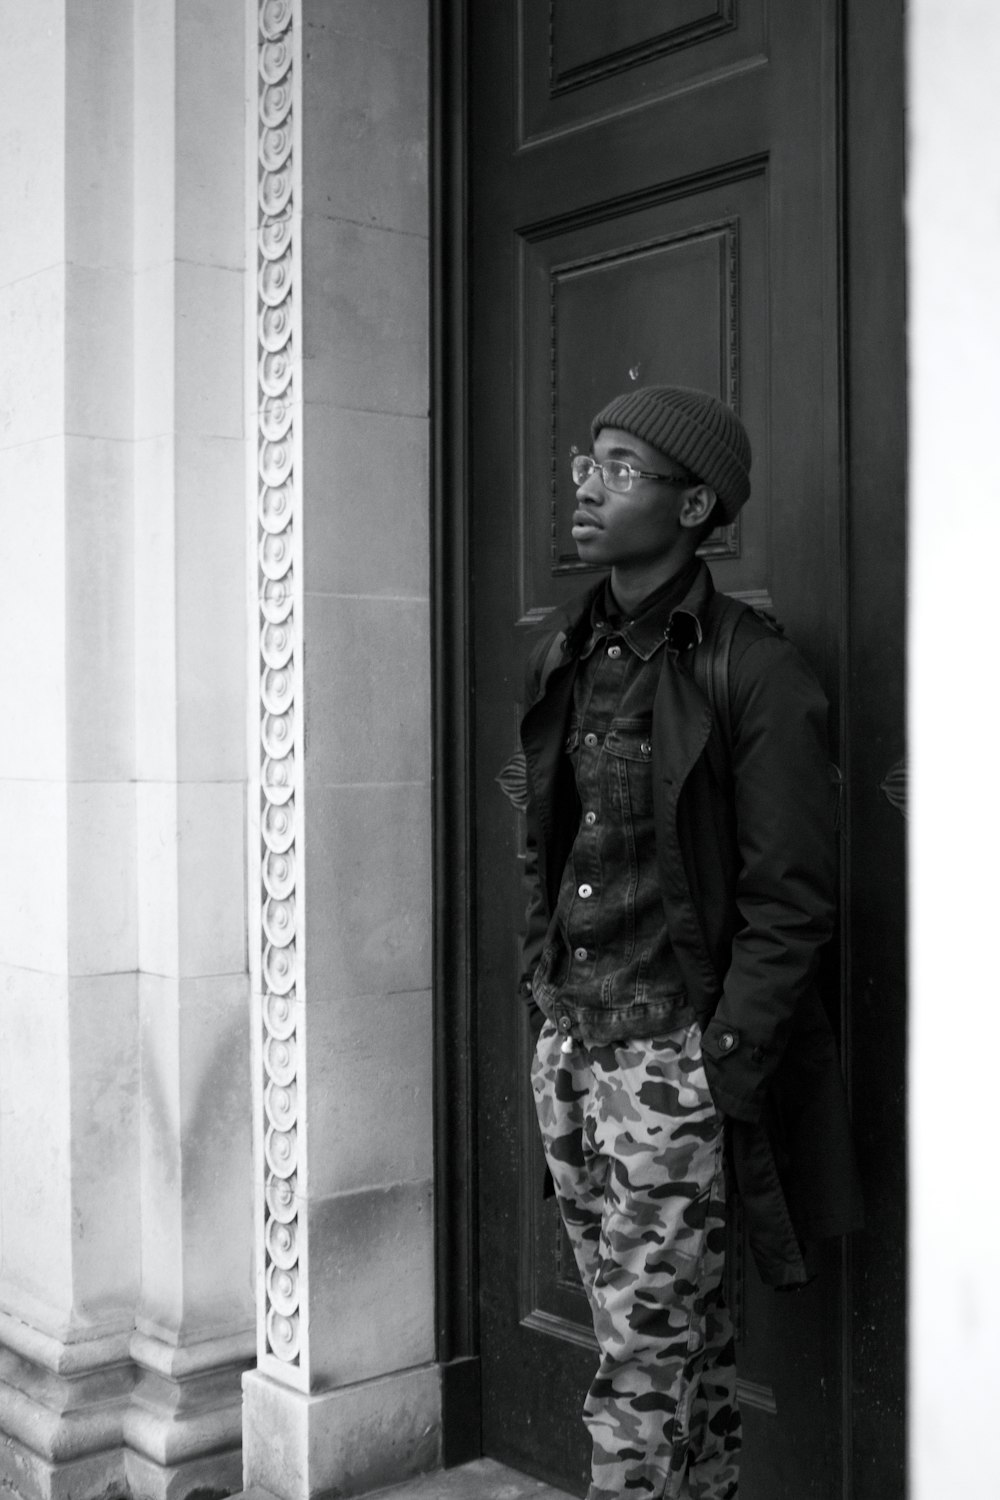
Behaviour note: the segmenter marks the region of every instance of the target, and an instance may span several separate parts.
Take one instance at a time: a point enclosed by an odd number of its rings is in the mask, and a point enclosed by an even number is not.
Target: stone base
[[[13,1437],[5,1437],[0,1442],[0,1490],[11,1492],[20,1500],[176,1500],[197,1494],[200,1500],[234,1494],[241,1486],[241,1455],[239,1447],[223,1453],[208,1455],[175,1465],[161,1465],[120,1446],[56,1464],[44,1458]]]
[[[177,1348],[139,1333],[131,1340],[131,1350],[139,1376],[124,1420],[125,1474],[129,1495],[137,1500],[182,1500],[196,1493],[201,1497],[229,1495],[240,1488],[242,1471],[241,1443],[242,1413],[241,1377],[254,1357],[254,1332]]]
[[[124,1450],[119,1448],[60,1463],[46,1460],[15,1438],[4,1437],[0,1444],[0,1489],[12,1491],[18,1500],[80,1500],[84,1497],[100,1497],[104,1500],[118,1500],[128,1494],[124,1471]]]
[[[123,1421],[135,1382],[134,1368],[128,1356],[126,1339],[93,1340],[66,1346],[6,1317],[0,1330],[20,1347],[0,1343],[0,1486],[13,1490],[20,1500],[79,1500],[83,1496],[124,1495],[125,1485],[121,1439]]]
[[[185,1500],[189,1496],[198,1495],[198,1500],[231,1495],[240,1488],[242,1463],[240,1447],[220,1453],[201,1456],[184,1463],[169,1465],[156,1463],[135,1452],[125,1450],[124,1469],[128,1497],[132,1500]]]
[[[441,1451],[441,1402],[439,1366],[429,1365],[317,1395],[307,1395],[284,1386],[255,1370],[244,1375],[244,1487],[264,1490],[282,1500],[319,1500],[323,1496],[353,1497],[439,1467]]]
[[[241,1376],[253,1355],[253,1332],[179,1348],[142,1335],[64,1345],[8,1318],[0,1329],[18,1348],[0,1341],[0,1490],[12,1491],[21,1500],[183,1500],[197,1492],[202,1497],[228,1495],[241,1488]]]

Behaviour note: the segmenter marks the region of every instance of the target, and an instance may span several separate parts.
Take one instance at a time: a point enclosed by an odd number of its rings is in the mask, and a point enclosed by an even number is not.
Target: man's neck
[[[613,567],[611,575],[611,586],[614,597],[625,616],[633,616],[638,613],[645,599],[685,570],[692,561],[693,553],[687,552],[682,556],[673,555],[668,558],[621,567]]]

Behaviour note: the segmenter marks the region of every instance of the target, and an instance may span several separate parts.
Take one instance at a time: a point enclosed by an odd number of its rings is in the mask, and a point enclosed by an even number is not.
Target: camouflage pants
[[[560,1034],[548,1021],[541,1031],[532,1068],[532,1082],[543,1141],[561,1212],[591,1305],[602,1360],[583,1409],[592,1440],[592,1480],[587,1500],[681,1500],[729,1500],[737,1494],[740,1436],[731,1323],[722,1292],[725,1238],[725,1189],[721,1121],[711,1099],[701,1059],[700,1030],[697,1023],[662,1037],[562,1051]]]

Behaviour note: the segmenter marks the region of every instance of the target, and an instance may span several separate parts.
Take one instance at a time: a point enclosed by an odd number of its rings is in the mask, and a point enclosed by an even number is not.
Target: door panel
[[[520,104],[517,144],[532,144],[544,136],[622,112],[674,93],[709,74],[720,76],[762,59],[765,28],[765,0],[743,0],[738,27],[735,0],[673,0],[669,8],[659,0],[629,0],[628,4],[609,5],[606,0],[519,0],[517,80]]]
[[[572,450],[590,451],[590,420],[609,395],[633,384],[678,383],[709,390],[741,411],[746,421],[764,427],[762,382],[745,383],[740,359],[743,345],[766,352],[766,177],[760,171],[730,183],[645,206],[640,211],[600,214],[571,228],[542,226],[520,244],[517,293],[524,312],[515,366],[523,380],[519,488],[527,579],[520,610],[526,617],[552,607],[553,579],[567,578],[569,594],[577,590],[587,569],[578,559],[570,532],[575,496],[568,465]],[[732,570],[732,587],[762,592],[766,589],[766,508],[761,505],[715,535],[705,555],[741,564]],[[767,492],[767,452],[754,479],[762,494]]]
[[[481,1328],[484,1442],[487,1453],[573,1488],[584,1488],[589,1454],[578,1412],[597,1357],[588,1312],[554,1205],[541,1197],[542,1161],[528,1085],[530,1038],[516,993],[523,817],[496,782],[514,747],[525,657],[537,625],[594,576],[578,560],[569,534],[571,449],[589,450],[589,418],[607,399],[634,384],[687,383],[711,390],[741,413],[754,446],[753,495],[737,524],[715,532],[705,548],[719,587],[772,606],[822,677],[836,710],[840,688],[841,618],[836,6],[829,0],[682,0],[668,8],[641,0],[496,0],[468,7],[470,102],[470,202],[471,548],[474,650],[476,1010],[479,1103]],[[842,1492],[842,1287],[836,1251],[816,1286],[784,1299],[759,1286],[736,1217],[730,1233],[729,1289],[736,1320],[746,1439],[744,1500],[830,1500]],[[831,965],[828,1000],[835,1017],[841,1002]]]

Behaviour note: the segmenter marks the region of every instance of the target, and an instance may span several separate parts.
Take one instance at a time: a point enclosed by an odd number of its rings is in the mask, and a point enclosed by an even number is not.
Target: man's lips
[[[593,513],[578,508],[574,513],[573,517],[572,534],[575,539],[579,539],[603,528],[602,524]]]

